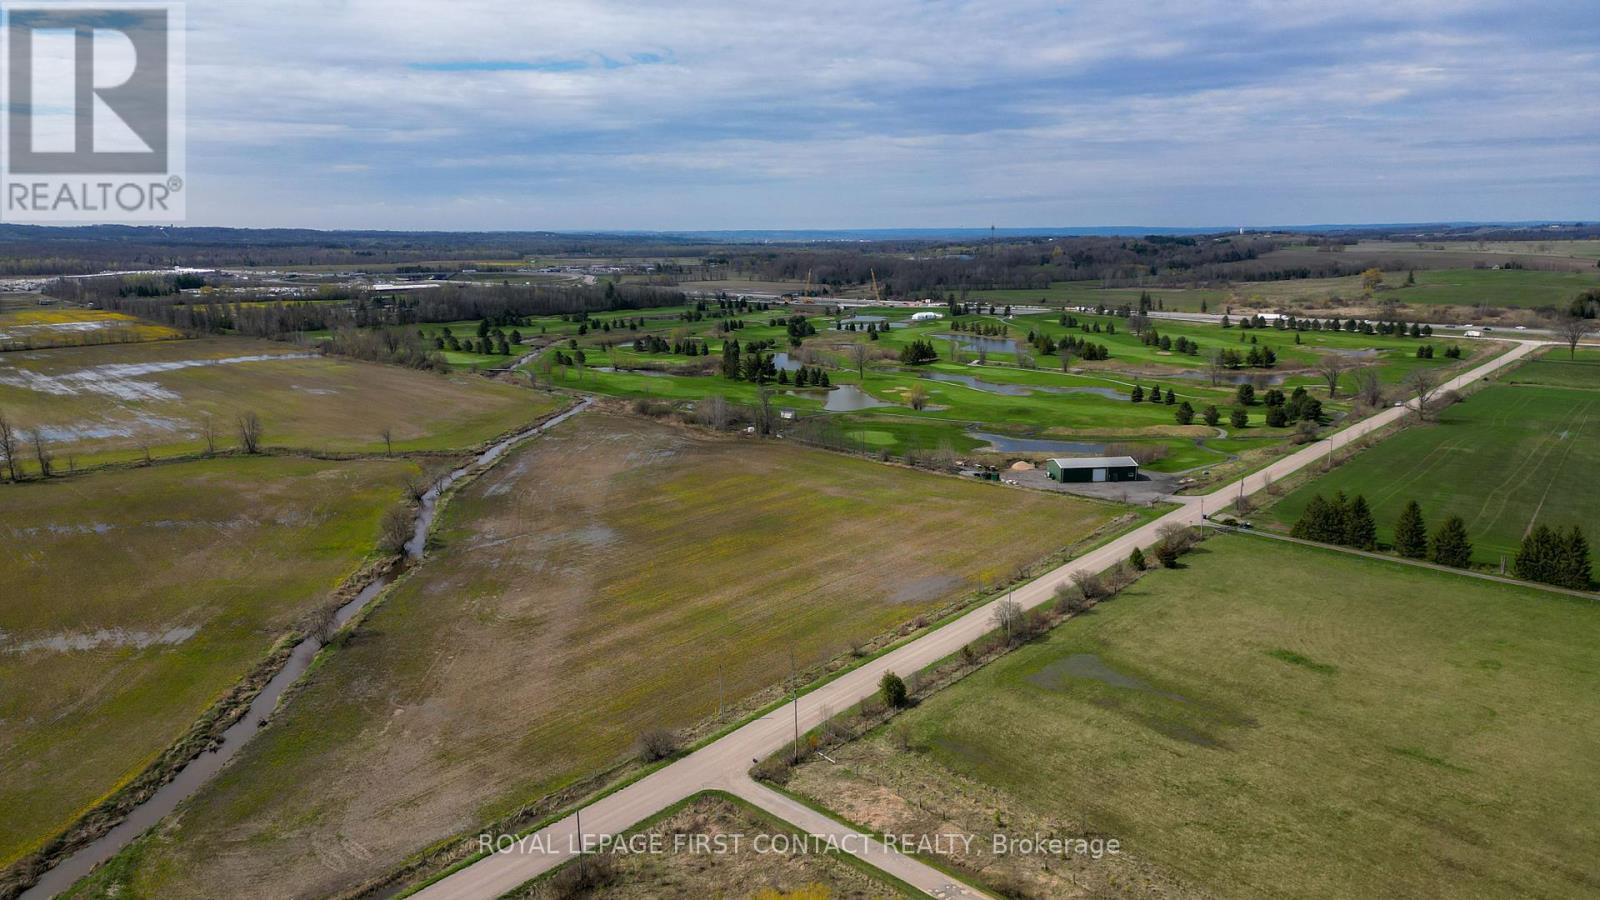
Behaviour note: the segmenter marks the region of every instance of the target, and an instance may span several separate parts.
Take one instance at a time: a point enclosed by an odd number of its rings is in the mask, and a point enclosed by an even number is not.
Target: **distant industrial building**
[[[1092,483],[1134,481],[1138,479],[1138,463],[1131,456],[1116,457],[1097,457],[1049,459],[1046,464],[1047,475],[1054,481],[1065,483]]]

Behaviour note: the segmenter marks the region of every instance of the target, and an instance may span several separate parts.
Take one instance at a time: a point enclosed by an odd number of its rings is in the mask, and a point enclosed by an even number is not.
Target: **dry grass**
[[[947,604],[987,579],[996,579],[1089,533],[1114,515],[1110,506],[914,472],[775,443],[712,438],[642,420],[590,413],[527,445],[451,501],[433,558],[374,614],[349,647],[321,667],[283,715],[157,839],[125,860],[117,884],[162,897],[331,893],[382,872],[422,845],[462,832],[632,756],[637,736],[652,727],[686,731],[782,684],[793,663],[805,668]]]
[[[902,896],[899,891],[865,874],[859,867],[827,854],[756,852],[751,848],[757,837],[792,833],[766,815],[722,796],[702,796],[637,834],[655,836],[666,852],[616,856],[608,871],[609,882],[602,892],[610,900],[656,900],[660,898],[683,898],[754,897],[767,890],[779,894],[820,887],[824,891],[805,895],[833,900],[864,900]],[[509,895],[520,900],[559,900],[565,896],[559,875]],[[704,836],[709,843],[705,849],[693,851],[695,836]],[[710,852],[712,847],[733,848],[738,838],[738,851]]]
[[[263,657],[273,642],[330,595],[374,545],[380,513],[399,500],[402,481],[416,469],[404,461],[320,462],[290,459],[221,460],[92,475],[45,483],[0,486],[0,756],[0,867],[12,862],[140,771]]]

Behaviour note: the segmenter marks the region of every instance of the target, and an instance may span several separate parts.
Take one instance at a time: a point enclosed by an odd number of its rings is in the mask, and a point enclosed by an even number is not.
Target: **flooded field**
[[[336,452],[469,448],[528,424],[555,406],[550,397],[518,385],[467,375],[446,375],[323,356],[289,344],[229,338],[207,338],[0,354],[0,411],[30,442],[37,433],[64,467],[154,457],[231,450],[238,444],[238,419],[252,413],[262,422],[262,445]]]

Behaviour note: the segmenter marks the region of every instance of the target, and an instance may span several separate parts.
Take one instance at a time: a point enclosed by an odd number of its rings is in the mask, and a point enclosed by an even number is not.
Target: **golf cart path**
[[[738,795],[802,828],[826,834],[854,834],[854,830],[750,781],[746,773],[753,763],[792,742],[797,726],[801,733],[819,725],[828,711],[840,711],[875,693],[884,672],[913,673],[931,665],[991,631],[994,600],[799,697],[798,701],[750,722],[674,762],[582,808],[583,836],[618,835],[655,813],[704,790],[722,790]],[[1183,506],[1016,589],[1009,596],[1027,609],[1052,601],[1055,589],[1079,572],[1098,573],[1127,558],[1134,548],[1150,549],[1164,526],[1202,524],[1202,509],[1218,510],[1241,494],[1252,494],[1322,459],[1328,453],[1321,440],[1208,495],[1172,498]],[[571,859],[570,842],[578,833],[573,816],[539,829],[541,850],[496,852],[465,866],[412,895],[429,900],[491,900]],[[951,896],[952,878],[922,863],[884,847],[861,857],[931,896]],[[1529,341],[1439,386],[1440,391],[1459,390],[1524,358],[1549,344]],[[1386,427],[1415,410],[1415,399],[1402,406],[1390,407],[1327,438],[1343,445]],[[983,896],[967,887],[968,896]]]

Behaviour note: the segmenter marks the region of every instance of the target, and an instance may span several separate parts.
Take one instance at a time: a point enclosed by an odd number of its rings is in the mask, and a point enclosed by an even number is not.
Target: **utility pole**
[[[793,647],[789,651],[793,700],[794,732],[794,759],[797,763],[800,758],[800,739],[798,723],[798,674]]]

